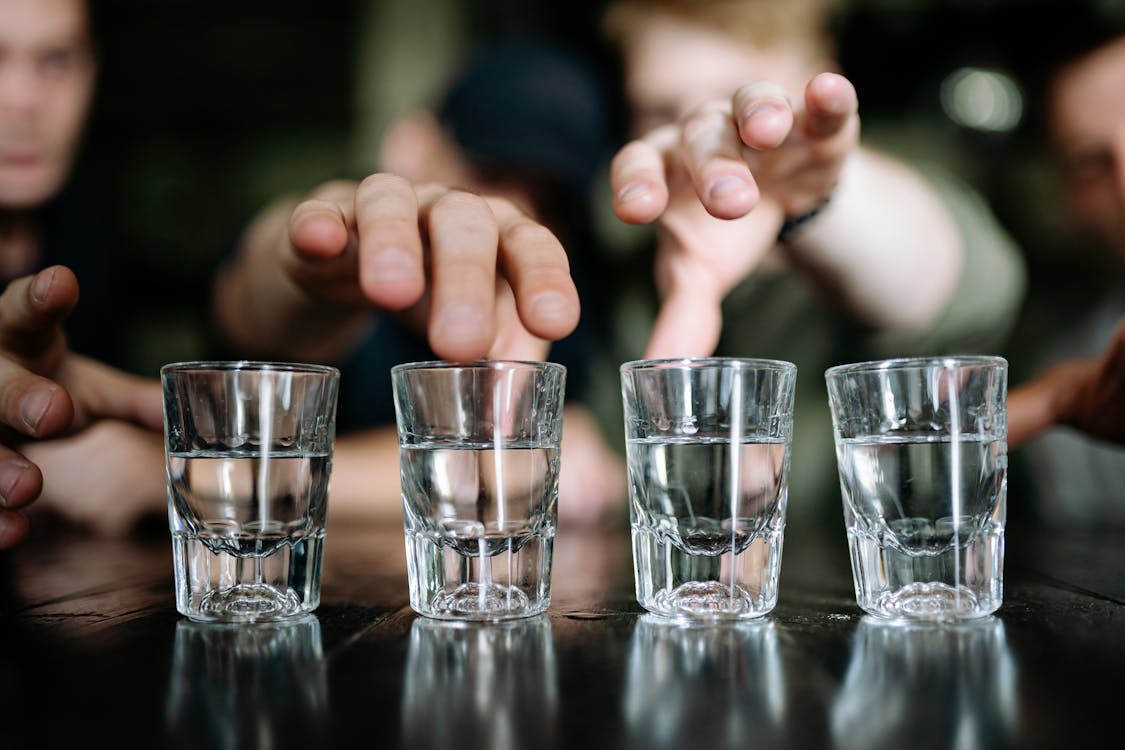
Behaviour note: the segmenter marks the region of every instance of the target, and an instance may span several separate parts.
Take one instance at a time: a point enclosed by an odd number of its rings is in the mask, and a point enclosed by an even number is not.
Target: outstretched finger
[[[822,73],[812,79],[805,90],[805,110],[798,126],[802,133],[812,139],[828,139],[844,132],[857,120],[858,100],[855,88],[846,77],[833,73]]]
[[[623,221],[633,224],[642,224],[655,221],[667,207],[669,192],[665,170],[664,152],[675,145],[675,126],[667,126],[654,131],[643,139],[630,142],[617,152],[610,165],[610,178],[615,213]]]
[[[758,202],[759,190],[756,182],[741,154],[741,141],[729,112],[719,108],[709,108],[692,114],[685,119],[681,132],[680,151],[685,166],[691,178],[695,191],[709,214],[722,219],[734,219],[746,215]]]
[[[766,150],[779,147],[790,134],[794,123],[793,109],[784,89],[771,82],[759,82],[739,88],[732,98],[732,114],[742,143],[754,150]]]
[[[488,199],[499,226],[499,267],[512,289],[521,323],[534,336],[553,341],[560,339],[571,333],[577,325],[580,312],[579,297],[571,275],[568,257],[562,245],[550,230],[527,217],[507,200]]]
[[[0,297],[0,349],[24,359],[62,357],[64,338],[61,325],[77,303],[79,294],[78,283],[72,271],[64,266],[52,266],[32,275],[10,282]],[[43,361],[32,363],[45,371],[54,367],[58,362]]]
[[[388,174],[378,174],[367,177],[355,192],[355,220],[359,246],[359,281],[365,297],[379,307],[390,310],[402,310],[418,302],[425,290],[425,274],[422,239],[420,233],[419,198],[412,184],[400,177]]]
[[[450,191],[435,195],[425,195],[420,206],[430,246],[431,307],[429,315],[428,340],[431,348],[440,358],[456,361],[469,361],[483,357],[488,353],[496,333],[495,303],[498,233],[497,221],[487,202],[477,195],[460,191]]]

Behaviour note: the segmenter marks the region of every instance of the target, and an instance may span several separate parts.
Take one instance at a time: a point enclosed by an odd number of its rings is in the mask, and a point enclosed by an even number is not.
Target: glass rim
[[[796,372],[797,366],[790,361],[762,358],[726,357],[686,357],[684,358],[664,358],[631,360],[622,364],[619,369],[621,373],[652,369],[683,370],[690,370],[724,366],[741,370],[765,370],[777,372]]]
[[[182,373],[223,372],[247,371],[262,372],[284,372],[333,376],[340,376],[338,368],[328,365],[305,363],[259,360],[198,360],[177,362],[163,365],[160,369],[161,376]]]
[[[398,373],[431,370],[435,371],[444,370],[458,370],[462,371],[485,370],[522,370],[566,373],[566,367],[559,363],[546,361],[497,359],[480,359],[468,362],[458,362],[443,360],[434,360],[404,363],[393,366],[390,371],[392,375]]]
[[[1001,356],[989,355],[948,355],[941,356],[903,357],[844,364],[831,367],[825,371],[825,379],[832,379],[852,374],[910,370],[936,366],[951,367],[981,366],[988,367],[1008,367],[1008,361]]]

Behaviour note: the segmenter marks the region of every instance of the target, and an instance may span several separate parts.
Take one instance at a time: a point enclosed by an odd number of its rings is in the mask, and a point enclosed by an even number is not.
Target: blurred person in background
[[[1021,255],[980,198],[965,183],[920,159],[910,164],[860,143],[857,92],[835,70],[827,4],[819,0],[616,0],[608,9],[605,26],[622,50],[627,95],[638,140],[626,145],[614,159],[611,177],[616,215],[630,223],[656,222],[655,248],[621,257],[621,267],[605,274],[617,281],[610,317],[614,344],[599,382],[607,386],[596,412],[609,417],[605,430],[620,430],[620,401],[610,367],[632,358],[720,355],[784,359],[798,364],[789,518],[838,519],[834,444],[822,372],[833,364],[886,357],[996,351],[1004,342],[1023,296],[1024,275]]]
[[[70,350],[87,346],[78,331],[85,323],[105,341],[114,341],[121,321],[114,304],[124,292],[106,293],[99,281],[115,281],[109,250],[98,242],[77,197],[66,188],[93,92],[96,64],[88,6],[81,0],[0,0],[0,258],[7,276],[0,311],[0,546],[11,546],[28,532],[27,519],[19,509],[41,495],[42,506],[100,532],[115,534],[130,530],[142,516],[166,510],[159,383],[127,375]],[[507,314],[499,326],[476,326],[467,345],[461,332],[435,320],[431,340],[468,354],[507,344],[524,353],[537,353],[548,339],[565,337],[577,322],[578,301],[562,248],[550,234],[509,202],[497,201],[491,212],[480,198],[437,185],[415,186],[400,177],[387,176],[364,193],[372,202],[348,213],[362,225],[360,245],[383,241],[419,253],[425,238],[459,238],[477,254],[471,261],[449,255],[432,259],[431,273],[455,282],[432,288],[436,310],[443,294],[449,303],[494,304],[499,296]],[[419,266],[413,275],[392,274],[375,282],[388,306],[400,305],[405,297],[431,292]],[[319,247],[334,237],[314,204],[306,204],[295,228]],[[503,263],[518,301],[497,292],[497,263]],[[283,336],[299,337],[300,325],[283,331]],[[420,324],[425,330],[427,311],[418,309]]]
[[[0,0],[0,270],[5,290],[0,312],[3,403],[9,409],[0,478],[4,509],[0,509],[0,546],[27,533],[27,519],[15,509],[42,495],[42,504],[66,517],[108,531],[123,531],[163,490],[159,387],[116,371],[70,351],[112,363],[118,362],[118,323],[127,312],[122,305],[127,296],[118,286],[119,274],[94,207],[72,183],[71,175],[95,87],[96,58],[89,11],[85,0]],[[29,437],[55,439],[30,444]]]
[[[588,396],[610,446],[623,447],[617,367],[622,361],[643,356],[699,356],[711,353],[794,360],[805,374],[799,386],[792,492],[798,514],[824,507],[818,499],[835,495],[834,447],[821,372],[831,364],[868,357],[995,349],[1002,342],[1020,301],[1024,276],[1019,254],[973,191],[938,170],[928,173],[860,145],[856,94],[849,81],[834,72],[824,4],[811,0],[787,2],[712,0],[640,0],[612,4],[605,23],[624,54],[626,90],[639,140],[626,145],[613,160],[610,177],[615,214],[629,223],[658,222],[654,252],[601,252],[593,259],[592,328],[605,337]],[[294,231],[303,209],[290,201],[268,209],[216,286],[218,318],[235,344],[256,351],[337,359],[370,334],[370,326],[393,322],[325,284],[313,290],[315,249]],[[340,440],[333,490],[337,507],[353,494],[346,464],[361,467],[354,482],[357,500],[397,513],[398,489],[392,426],[387,423],[379,452],[370,443],[351,460],[348,440]],[[463,151],[445,147],[431,155],[428,169],[461,174],[453,179],[480,181],[480,170],[461,171]],[[559,511],[597,519],[607,511],[601,492],[579,490]],[[349,265],[346,285],[367,284],[365,273],[412,273],[386,253],[387,269]],[[342,185],[323,207],[342,214],[360,200],[353,185]],[[309,350],[282,322],[297,317],[308,321]],[[264,300],[289,299],[279,314],[252,313]],[[594,446],[593,432],[572,421],[567,430]],[[616,517],[625,518],[625,485],[618,483]],[[463,359],[465,350],[433,347],[436,355]],[[386,162],[407,150],[388,143]],[[378,369],[389,408],[385,371],[392,361]],[[539,125],[539,140],[549,141],[552,128]],[[575,466],[564,451],[563,476]],[[270,280],[250,292],[250,280]],[[371,488],[376,476],[386,491]]]
[[[1082,308],[1069,309],[1068,290],[1055,288],[1056,279],[1046,279],[1035,297],[1040,305],[1052,305],[1052,317],[1073,321],[1051,335],[1032,325],[1022,327],[1013,358],[1020,362],[1017,378],[1028,379],[1026,386],[1013,389],[1009,405],[1011,441],[1015,446],[1035,434],[1018,455],[1018,464],[1029,480],[1027,488],[1044,520],[1058,523],[1125,522],[1125,461],[1119,405],[1125,396],[1122,320],[1125,312],[1125,14],[1085,3],[1046,4],[1032,76],[1041,95],[1041,136],[1060,169],[1066,215],[1074,232],[1066,237],[1063,251],[1074,259],[1107,258],[1107,287],[1083,290],[1087,301]]]
[[[597,74],[572,51],[537,36],[522,35],[483,40],[467,57],[432,110],[410,112],[388,126],[379,148],[381,168],[421,187],[436,181],[490,197],[488,205],[501,216],[516,208],[554,233],[538,240],[566,248],[566,265],[582,300],[584,316],[577,330],[551,346],[541,336],[503,340],[483,349],[472,342],[493,323],[469,305],[449,311],[452,336],[436,337],[429,299],[387,305],[376,293],[358,294],[357,280],[365,291],[416,272],[395,248],[365,267],[363,258],[346,253],[336,278],[317,257],[319,239],[300,229],[301,214],[317,208],[344,214],[368,200],[356,183],[339,182],[320,187],[303,201],[287,195],[264,209],[245,235],[234,258],[218,275],[215,290],[216,317],[235,350],[252,355],[330,361],[341,368],[338,434],[330,489],[334,516],[401,518],[398,446],[389,372],[395,364],[439,358],[472,359],[481,356],[558,361],[567,366],[567,396],[560,476],[560,523],[598,523],[622,505],[624,468],[599,435],[593,418],[578,403],[586,389],[597,311],[590,276],[600,273],[590,230],[588,203],[593,181],[607,159],[611,145],[609,106]],[[498,290],[500,327],[519,279],[510,266]],[[548,296],[539,310],[549,318],[571,313],[569,302]],[[426,254],[466,252],[472,240],[467,237],[449,237],[452,248],[426,247]],[[534,240],[531,223],[519,221],[501,241]],[[528,281],[546,271],[546,264],[528,255]],[[301,318],[301,333],[277,322]],[[416,190],[416,200],[426,201],[426,187]],[[470,274],[464,282],[483,282]]]

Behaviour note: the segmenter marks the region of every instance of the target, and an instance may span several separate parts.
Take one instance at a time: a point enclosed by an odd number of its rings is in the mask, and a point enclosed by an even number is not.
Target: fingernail
[[[712,200],[716,200],[733,197],[739,193],[749,191],[749,184],[741,178],[733,176],[724,176],[718,178],[712,182],[708,191],[708,197]]]
[[[40,387],[32,390],[21,399],[20,406],[20,415],[26,427],[30,430],[32,434],[36,433],[39,424],[50,404],[56,389],[48,387]]]
[[[47,297],[53,284],[54,276],[54,270],[48,272],[41,272],[35,279],[32,284],[30,292],[33,299],[37,302],[43,302]]]
[[[561,293],[553,291],[548,291],[540,294],[536,297],[532,305],[532,312],[537,318],[557,320],[569,316],[571,309],[571,304],[567,297]]]
[[[480,310],[468,305],[456,305],[445,310],[439,321],[439,326],[445,336],[452,338],[479,338],[485,323],[485,317]]]
[[[779,104],[771,102],[763,102],[756,105],[747,112],[745,118],[745,122],[763,115],[778,113],[784,110]]]
[[[628,184],[621,189],[617,196],[619,202],[627,202],[642,196],[648,192],[648,185],[643,182],[634,182]]]
[[[414,278],[417,272],[411,255],[405,251],[397,248],[388,248],[381,251],[371,260],[369,272],[377,281],[384,282],[402,281]]]
[[[29,464],[18,460],[0,463],[0,506],[8,507],[13,490],[19,483],[26,471],[30,468]]]

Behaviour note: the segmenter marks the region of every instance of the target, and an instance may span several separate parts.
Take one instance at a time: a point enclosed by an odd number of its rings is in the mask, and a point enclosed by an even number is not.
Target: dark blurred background
[[[535,4],[510,0],[337,0],[315,3],[291,0],[94,0],[101,55],[100,87],[78,174],[99,199],[121,254],[129,260],[129,281],[143,312],[126,329],[129,368],[153,376],[161,363],[207,354],[206,294],[210,274],[249,217],[269,199],[338,176],[364,174],[374,167],[379,134],[392,117],[433,100],[447,75],[473,41],[493,31],[536,29],[578,46],[612,77],[616,63],[597,32],[603,0]],[[1029,84],[1041,48],[1066,20],[1058,2],[1034,0],[851,0],[838,3],[837,35],[843,69],[858,86],[865,133],[883,146],[945,165],[980,190],[1024,249],[1035,277],[1074,280],[1076,292],[1099,278],[1098,259],[1058,252],[1062,239],[1050,165],[1036,135]],[[1094,3],[1116,13],[1125,1]]]

